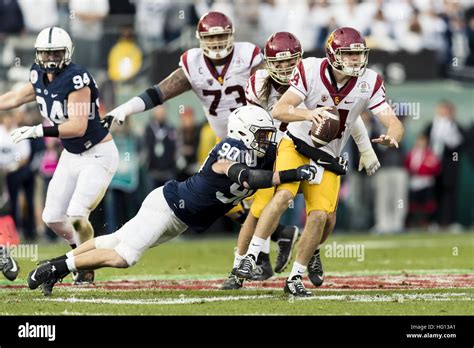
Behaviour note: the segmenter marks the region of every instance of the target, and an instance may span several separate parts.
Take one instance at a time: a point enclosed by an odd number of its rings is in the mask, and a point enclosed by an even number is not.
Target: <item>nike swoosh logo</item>
[[[12,267],[10,271],[13,272],[14,272],[18,271],[18,267],[16,261],[12,258],[11,258],[13,266]]]
[[[322,160],[317,160],[317,163],[320,164],[332,164],[330,162],[320,161]]]
[[[99,158],[104,156],[98,155],[93,156],[96,158]]]
[[[53,98],[57,97],[58,94],[51,94],[52,99]]]
[[[345,104],[353,104],[354,102],[355,101],[348,102],[350,101],[344,101]]]
[[[35,277],[34,277],[37,271],[37,268],[34,273],[31,275],[31,279],[34,281],[36,281]]]

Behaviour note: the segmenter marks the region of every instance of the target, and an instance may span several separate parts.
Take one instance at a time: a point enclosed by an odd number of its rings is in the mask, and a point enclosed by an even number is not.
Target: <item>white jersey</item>
[[[244,90],[246,83],[250,76],[252,68],[262,63],[263,57],[258,46],[247,42],[235,42],[233,51],[227,58],[227,62],[220,71],[216,70],[210,59],[204,56],[202,49],[198,48],[194,48],[187,51],[182,54],[179,65],[183,70],[194,91],[202,103],[206,116],[211,127],[214,132],[219,138],[223,139],[227,137],[227,123],[228,117],[232,111],[241,106],[246,105],[245,90]]]
[[[245,92],[247,102],[261,107],[270,112],[271,112],[278,101],[286,90],[288,88],[285,88],[279,92],[277,89],[280,86],[284,87],[273,80],[266,69],[259,69],[248,80]],[[279,142],[287,128],[288,123],[283,123],[279,120],[273,119],[277,132],[276,141]],[[260,96],[267,80],[270,79],[270,91],[267,100],[262,95],[262,99]],[[303,102],[299,107],[301,108],[305,108]],[[300,121],[295,123],[301,123]]]
[[[363,76],[351,78],[339,91],[334,88],[331,82],[328,70],[329,63],[326,58],[321,59],[312,57],[302,60],[294,70],[290,82],[290,91],[300,96],[308,109],[312,110],[318,107],[327,106],[336,106],[340,115],[340,129],[337,137],[327,145],[319,148],[335,157],[339,156],[351,133],[351,129],[360,114],[368,108],[376,114],[382,111],[389,106],[385,99],[385,90],[382,78],[373,70],[367,68]],[[288,130],[291,134],[304,141],[311,146],[314,146],[310,137],[311,121],[303,122],[293,122],[288,125]]]

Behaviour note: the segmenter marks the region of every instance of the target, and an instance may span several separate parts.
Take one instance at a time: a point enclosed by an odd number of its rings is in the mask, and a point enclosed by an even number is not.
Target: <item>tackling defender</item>
[[[249,104],[257,105],[270,112],[283,94],[290,86],[289,80],[294,69],[302,58],[303,52],[300,42],[294,35],[288,32],[278,32],[269,37],[265,45],[264,58],[267,68],[256,71],[249,79],[246,90],[246,97]],[[247,251],[251,239],[255,231],[256,224],[263,210],[273,196],[274,188],[257,190],[248,216],[239,234],[238,243],[238,251],[235,256],[233,268],[228,278],[220,288],[226,290],[242,288],[244,280],[236,275],[236,269]],[[360,169],[365,168],[371,176],[380,165],[370,143],[367,131],[362,120],[359,116],[353,126],[351,134],[362,155],[360,161]],[[344,175],[346,171],[347,161],[340,157],[324,156],[325,153],[318,152],[326,170],[330,171],[339,175]],[[278,257],[275,272],[280,273],[285,269],[291,258],[291,246],[289,252],[280,252],[279,256],[285,255],[289,258]],[[282,139],[289,123],[274,120],[277,131],[277,144]],[[336,214],[334,212],[329,214],[325,232],[326,237],[331,232],[335,224]],[[278,243],[281,248],[287,245]],[[304,108],[304,103],[298,107]]]
[[[44,223],[74,248],[91,239],[94,233],[93,228],[88,219],[90,214],[102,199],[118,166],[119,154],[111,135],[101,124],[99,116],[99,92],[95,81],[90,73],[83,67],[72,63],[73,45],[68,33],[59,27],[49,27],[39,32],[35,44],[36,58],[30,72],[30,82],[18,90],[10,91],[0,96],[0,110],[8,110],[36,100],[42,117],[51,120],[51,126],[40,125],[20,127],[11,133],[12,140],[16,143],[29,138],[48,137],[59,137],[64,148],[48,188],[45,205],[42,216]],[[94,271],[81,270],[75,277],[75,283],[93,282]],[[48,289],[46,285],[43,290],[47,293]]]
[[[232,113],[229,117],[228,137],[215,146],[198,173],[183,182],[169,181],[162,187],[156,189],[147,196],[136,216],[113,234],[97,237],[83,244],[71,252],[51,260],[29,273],[28,278],[29,289],[34,289],[46,282],[52,285],[72,271],[105,267],[125,268],[134,265],[148,248],[161,244],[179,235],[189,227],[199,231],[204,231],[218,218],[222,216],[243,199],[252,195],[255,189],[270,187],[282,183],[314,179],[317,169],[310,165],[304,165],[297,168],[273,173],[274,158],[265,154],[275,145],[274,141],[276,132],[271,116],[264,110],[255,106],[243,106]]]
[[[280,142],[276,164],[276,171],[317,161],[314,155],[321,151],[333,157],[339,156],[360,113],[368,108],[376,115],[387,129],[387,134],[383,134],[372,142],[396,148],[403,135],[403,127],[385,98],[385,91],[382,78],[374,71],[366,68],[368,61],[368,49],[363,38],[359,32],[351,28],[340,28],[330,33],[326,45],[326,59],[310,58],[303,59],[294,71],[290,80],[290,87],[273,108],[273,117],[283,122],[289,122],[288,131],[284,139]],[[277,186],[276,193],[262,213],[248,251],[237,270],[237,275],[247,279],[251,278],[259,252],[270,231],[274,230],[281,215],[288,207],[288,203],[292,200],[301,186],[306,201],[307,221],[298,248],[297,257],[283,291],[295,296],[312,296],[311,292],[305,289],[301,279],[309,266],[310,279],[316,286],[321,285],[323,273],[317,248],[326,239],[325,231],[330,231],[332,227],[328,225],[330,215],[336,209],[340,183],[340,178],[334,173],[319,166],[317,178],[311,182],[281,184]],[[320,116],[315,114],[310,110],[326,106],[337,106],[341,119],[338,137],[320,150],[315,148],[310,137],[311,122],[316,118],[320,122]],[[297,107],[303,102],[309,110]],[[370,172],[374,171],[375,167],[369,168]]]
[[[228,118],[231,112],[239,107],[247,104],[244,89],[247,81],[255,71],[264,67],[262,55],[258,46],[248,42],[234,42],[234,26],[227,16],[219,12],[208,12],[201,17],[197,26],[196,36],[200,44],[200,48],[189,49],[181,55],[179,67],[162,81],[109,112],[106,118],[108,126],[113,120],[121,125],[127,116],[145,111],[162,104],[166,101],[191,89],[201,101],[207,119],[213,131],[217,137],[217,142],[226,137],[228,129]],[[280,248],[280,253],[288,253],[291,249],[294,239],[298,234],[297,227],[279,225],[275,233],[275,237],[284,248]],[[272,269],[268,255],[262,253],[258,263],[260,272],[254,279],[262,280],[272,276]],[[237,206],[228,213],[239,223],[243,223],[245,219],[242,209]],[[289,258],[284,255],[279,255],[278,258]]]

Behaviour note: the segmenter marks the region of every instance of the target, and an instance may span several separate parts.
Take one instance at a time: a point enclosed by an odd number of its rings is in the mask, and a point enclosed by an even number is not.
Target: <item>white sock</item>
[[[265,241],[265,242],[261,250],[261,252],[268,254],[270,253],[270,237],[268,237]]]
[[[68,257],[66,260],[67,268],[68,266],[69,271],[73,272],[77,272],[77,270],[75,264],[75,258],[73,255],[72,257]]]
[[[73,252],[73,250],[70,251],[65,254],[67,258],[73,258],[74,257]]]
[[[259,254],[266,240],[263,239],[255,236],[253,236],[250,243],[248,250],[246,255],[251,255],[253,256],[256,261],[257,259]]]
[[[293,264],[293,266],[290,274],[288,279],[291,280],[294,276],[298,276],[303,277],[307,269],[307,266],[304,266],[295,261]]]
[[[240,262],[244,257],[243,255],[240,255],[236,252],[234,256],[233,268],[237,268],[239,266]]]

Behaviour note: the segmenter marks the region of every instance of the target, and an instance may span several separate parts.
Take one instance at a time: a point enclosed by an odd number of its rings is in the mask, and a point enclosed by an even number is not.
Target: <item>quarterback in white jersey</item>
[[[196,35],[200,43],[200,48],[190,49],[182,54],[178,68],[161,82],[149,88],[144,92],[109,112],[106,119],[108,126],[114,120],[121,125],[127,116],[147,110],[163,103],[168,100],[189,90],[193,90],[202,103],[208,121],[216,136],[221,139],[225,138],[227,133],[227,119],[231,112],[241,106],[246,105],[245,93],[244,89],[246,82],[253,72],[263,66],[262,62],[263,58],[258,46],[247,42],[233,42],[234,28],[229,18],[221,12],[209,12],[202,16],[197,26]]]
[[[268,39],[265,46],[264,57],[266,64],[266,69],[257,70],[249,79],[246,89],[246,100],[251,104],[257,105],[267,110],[271,111],[281,97],[290,86],[290,75],[301,59],[303,52],[299,40],[292,34],[288,32],[277,32]],[[255,231],[256,224],[263,210],[272,198],[275,192],[273,188],[258,190],[251,205],[250,212],[239,234],[238,245],[234,260],[234,268],[238,266],[247,251],[250,241]],[[378,164],[378,160],[371,146],[367,131],[359,116],[352,130],[352,135],[361,153],[368,150],[373,154],[371,162],[361,163],[365,167]],[[291,257],[291,250],[297,239],[298,233],[277,241],[279,248],[289,250],[288,254],[280,251],[279,256],[286,255],[286,258],[277,258],[277,263],[274,270],[279,273],[285,269]],[[326,156],[325,161],[327,169],[336,172],[341,175],[345,173],[345,159]],[[234,289],[239,288],[235,284],[243,285],[243,280],[231,273],[229,277],[222,287],[226,289]],[[274,124],[278,130],[276,139],[278,144],[283,137],[288,125],[275,119]],[[327,227],[331,229],[326,235],[330,233],[335,223],[336,214],[332,211],[329,215]],[[262,253],[269,253],[265,249],[269,247],[269,239],[268,237],[258,256],[260,257]],[[299,123],[306,124],[311,122],[303,121],[292,123],[289,126]],[[271,235],[272,240],[276,240],[275,233]],[[298,107],[305,107],[303,103]]]
[[[289,123],[287,137],[280,142],[276,164],[276,170],[297,166],[301,163],[309,163],[315,159],[315,155],[334,157],[339,155],[360,113],[369,109],[376,115],[387,129],[387,134],[383,134],[372,142],[396,148],[403,135],[403,127],[390,106],[385,100],[385,91],[382,78],[366,67],[368,60],[368,49],[363,38],[359,32],[351,28],[341,28],[332,32],[327,39],[325,59],[308,58],[301,61],[294,70],[290,82],[290,87],[275,105],[272,113],[274,118]],[[337,207],[340,179],[334,172],[325,168],[318,168],[318,178],[307,185],[296,183],[288,183],[277,186],[275,195],[263,211],[258,223],[247,254],[236,271],[237,275],[246,278],[251,277],[255,264],[254,260],[260,252],[262,243],[274,229],[276,222],[300,188],[305,198],[307,215],[306,225],[299,243],[297,257],[285,286],[285,292],[295,296],[311,296],[311,292],[305,289],[301,279],[307,269],[312,283],[319,287],[323,281],[323,273],[317,247],[325,240],[329,216]],[[337,138],[323,148],[316,150],[309,136],[312,122],[319,124],[330,106],[337,106],[341,120]],[[362,151],[361,162],[371,162],[371,151]],[[379,166],[378,161],[374,161],[367,169],[369,174]],[[298,108],[303,101],[306,108]]]

